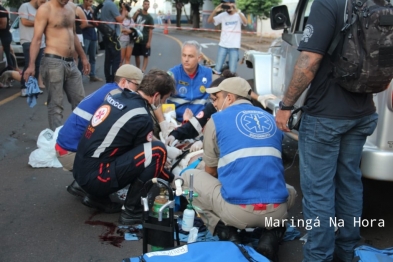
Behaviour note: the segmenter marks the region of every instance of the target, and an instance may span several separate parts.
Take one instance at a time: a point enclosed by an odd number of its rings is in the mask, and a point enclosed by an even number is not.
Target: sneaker
[[[19,96],[23,97],[27,97],[27,92],[26,88],[22,89],[21,90],[21,95]]]
[[[90,81],[93,82],[102,82],[103,80],[102,79],[95,76],[90,76]]]

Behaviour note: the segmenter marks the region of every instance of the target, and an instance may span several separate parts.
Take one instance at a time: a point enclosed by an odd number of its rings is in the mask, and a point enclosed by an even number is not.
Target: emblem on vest
[[[119,109],[119,110],[123,110],[121,109],[125,108],[124,104],[121,103],[114,99],[112,96],[108,95],[106,99],[107,102],[113,106]]]
[[[276,133],[277,129],[276,124],[275,126],[274,120],[269,114],[264,112],[253,110],[248,110],[246,111],[242,111],[237,114],[236,119],[236,124],[239,131],[244,135],[254,139],[264,139],[272,137]]]
[[[186,87],[185,86],[181,86],[179,89],[178,93],[182,95],[185,95],[188,91]]]
[[[201,88],[199,89],[201,93],[205,93],[206,91],[205,85],[204,87],[203,85],[199,87]]]
[[[102,123],[106,118],[109,114],[111,110],[111,107],[107,105],[103,105],[95,112],[91,120],[91,124],[94,128],[95,127]]]
[[[207,78],[205,77],[202,78],[202,83],[205,84],[207,83]]]

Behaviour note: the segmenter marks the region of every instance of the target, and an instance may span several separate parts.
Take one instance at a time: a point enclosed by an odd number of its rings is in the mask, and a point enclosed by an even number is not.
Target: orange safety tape
[[[135,24],[135,26],[143,26],[155,28],[163,28],[174,29],[187,30],[198,31],[217,32],[222,32],[222,30],[214,29],[201,28],[185,27],[180,27],[164,25],[153,25]],[[114,24],[122,25],[122,23],[116,22],[112,22],[96,20],[74,19],[77,21],[86,21],[95,23]],[[258,34],[255,32],[247,31],[241,30],[243,31],[228,31],[233,33],[252,34]],[[19,15],[22,14],[35,17],[34,16],[30,14],[26,14],[17,12],[8,11],[0,10],[0,12],[15,14]]]

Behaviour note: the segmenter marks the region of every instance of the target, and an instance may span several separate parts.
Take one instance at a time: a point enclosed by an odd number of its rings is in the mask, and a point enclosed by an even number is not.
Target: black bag
[[[108,38],[112,41],[116,41],[118,37],[116,33],[116,30],[110,27],[108,24],[104,23],[97,23],[97,29],[102,35],[103,36]],[[103,5],[101,2],[96,8],[93,16],[95,20],[100,21],[102,21],[98,18],[98,14],[100,10],[103,6]]]
[[[360,93],[376,93],[381,92],[388,88],[389,84],[393,77],[393,7],[389,1],[381,0],[347,0],[346,5],[346,16],[344,28],[337,34],[329,48],[328,53],[332,58],[333,67],[332,71],[332,75],[340,86],[351,92]],[[337,45],[342,48],[336,50]]]

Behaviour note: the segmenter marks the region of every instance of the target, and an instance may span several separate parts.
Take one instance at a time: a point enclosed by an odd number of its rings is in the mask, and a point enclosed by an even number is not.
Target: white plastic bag
[[[57,128],[55,132],[49,129],[46,129],[40,132],[37,141],[37,145],[38,149],[34,150],[30,155],[28,164],[34,168],[50,167],[61,168],[62,166],[58,160],[56,155],[55,146],[58,133],[62,126]]]

